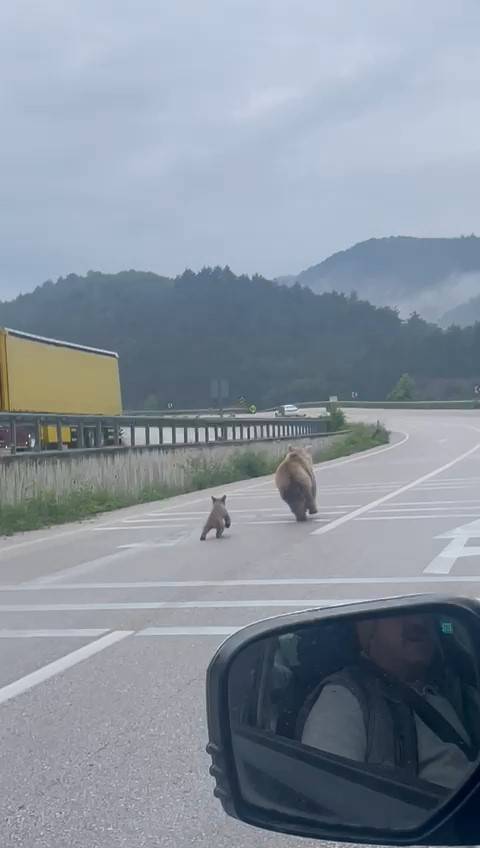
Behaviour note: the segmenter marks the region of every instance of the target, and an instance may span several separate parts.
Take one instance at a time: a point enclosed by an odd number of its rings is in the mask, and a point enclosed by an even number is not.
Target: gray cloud
[[[480,123],[477,105],[480,64],[476,41],[480,19],[478,0],[459,0],[453,9],[450,0],[364,0],[263,0],[136,0],[44,0],[43,4],[6,3],[0,11],[0,169],[0,295],[6,297],[57,275],[96,269],[146,268],[169,274],[206,264],[229,263],[235,270],[275,275],[299,270],[358,240],[388,234],[449,235],[477,231],[477,187],[480,167]]]

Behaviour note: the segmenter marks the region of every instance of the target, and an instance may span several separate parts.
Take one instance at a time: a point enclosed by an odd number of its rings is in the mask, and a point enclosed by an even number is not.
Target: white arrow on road
[[[424,573],[431,574],[449,574],[456,560],[463,557],[480,556],[480,545],[474,546],[467,546],[467,542],[473,538],[480,539],[480,518],[476,520],[434,537],[438,539],[449,539],[451,540],[441,553],[436,556],[429,565],[425,568]]]

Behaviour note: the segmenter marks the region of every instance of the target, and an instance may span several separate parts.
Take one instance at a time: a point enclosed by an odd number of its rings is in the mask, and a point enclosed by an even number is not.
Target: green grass
[[[145,487],[140,493],[116,494],[105,490],[79,489],[60,497],[50,493],[27,499],[18,504],[0,506],[0,535],[7,535],[85,519],[106,512],[142,503],[160,500],[189,491],[196,491],[229,483],[273,474],[278,462],[254,450],[250,449],[241,452],[222,463],[193,460],[190,467],[191,473],[191,482],[184,490],[174,490],[158,486]],[[376,429],[364,424],[352,424],[343,438],[326,450],[313,452],[314,462],[321,462],[363,451],[389,442],[389,432],[380,424]]]
[[[192,481],[191,490],[200,490],[219,485],[273,474],[278,464],[277,460],[269,458],[253,450],[247,450],[222,463],[210,462],[203,460],[193,460],[191,465],[192,473]]]
[[[318,451],[313,454],[315,462],[323,462],[360,452],[385,444],[389,443],[389,433],[382,424],[378,424],[374,427],[365,424],[360,423],[349,425],[349,429],[344,438],[323,452]]]
[[[102,490],[78,489],[58,498],[54,493],[47,492],[39,496],[27,499],[18,504],[0,506],[0,535],[12,535],[16,533],[84,519],[106,512],[140,503],[163,499],[175,493],[157,487],[149,487],[136,494],[117,494]]]

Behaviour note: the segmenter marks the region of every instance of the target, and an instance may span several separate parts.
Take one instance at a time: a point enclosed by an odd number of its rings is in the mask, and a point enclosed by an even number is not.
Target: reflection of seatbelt
[[[399,700],[409,704],[422,721],[436,734],[438,738],[446,744],[453,744],[461,750],[469,761],[474,761],[478,755],[478,747],[465,740],[442,714],[423,697],[416,692],[412,687],[393,678],[381,669],[367,657],[361,656],[359,667],[365,666],[387,685],[383,695],[388,698],[389,692],[392,700]]]
[[[422,696],[409,686],[395,681],[392,688],[395,693],[395,689],[401,698],[410,704],[414,711],[419,717],[438,737],[442,741],[447,744],[453,744],[463,752],[469,761],[475,760],[477,756],[477,750],[473,745],[465,740],[442,714]]]

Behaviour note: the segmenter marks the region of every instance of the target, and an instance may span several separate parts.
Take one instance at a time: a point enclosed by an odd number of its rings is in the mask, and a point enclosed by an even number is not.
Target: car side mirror
[[[416,596],[284,615],[245,627],[225,641],[211,661],[207,674],[208,751],[212,758],[211,773],[216,781],[215,793],[229,815],[261,828],[318,839],[376,844],[475,845],[480,842],[480,818],[475,810],[480,800],[480,603],[473,600]]]

